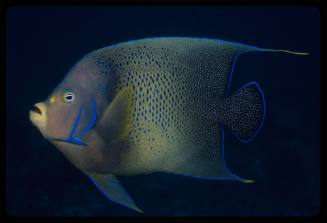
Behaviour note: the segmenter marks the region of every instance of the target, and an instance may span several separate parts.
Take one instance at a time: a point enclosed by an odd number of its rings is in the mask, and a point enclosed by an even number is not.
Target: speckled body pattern
[[[124,87],[131,86],[134,91],[133,97],[134,109],[130,118],[133,124],[129,132],[128,142],[124,148],[107,148],[111,150],[115,149],[121,151],[120,156],[124,159],[119,165],[105,171],[114,174],[129,174],[162,171],[206,177],[226,177],[230,176],[225,170],[221,152],[221,128],[219,124],[228,121],[228,107],[222,106],[221,102],[226,101],[226,91],[232,64],[237,54],[253,50],[250,46],[215,40],[187,38],[154,38],[123,43],[93,51],[87,57],[101,69],[92,75],[108,75],[107,90],[112,98]],[[259,111],[259,103],[255,97],[252,105],[255,116]]]
[[[228,93],[231,76],[237,57],[244,53],[255,51],[289,53],[299,55],[307,55],[307,53],[268,49],[214,39],[177,37],[164,37],[137,40],[117,44],[90,52],[76,63],[62,81],[44,102],[36,103],[30,113],[30,118],[33,124],[38,127],[44,137],[55,145],[73,165],[86,174],[95,185],[108,199],[137,211],[142,212],[115,176],[142,174],[156,172],[165,172],[207,179],[222,179],[237,180],[247,184],[255,181],[249,179],[245,179],[232,173],[225,164],[224,149],[224,128],[228,128],[243,144],[252,140],[261,129],[265,115],[265,104],[264,95],[258,83],[250,82],[242,86],[234,93]]]

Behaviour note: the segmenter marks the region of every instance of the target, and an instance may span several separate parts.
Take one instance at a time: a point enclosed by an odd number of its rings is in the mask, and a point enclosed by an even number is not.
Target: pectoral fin
[[[115,176],[110,174],[91,174],[93,175],[88,175],[88,176],[91,180],[104,195],[111,200],[129,208],[133,209],[139,212],[143,213],[143,211],[137,207],[132,199],[128,194]]]
[[[132,113],[134,108],[133,91],[132,87],[126,87],[121,90],[118,93],[110,104],[105,111],[97,127],[97,131],[106,139],[110,138],[110,142],[114,142],[122,140],[127,137],[132,125]]]

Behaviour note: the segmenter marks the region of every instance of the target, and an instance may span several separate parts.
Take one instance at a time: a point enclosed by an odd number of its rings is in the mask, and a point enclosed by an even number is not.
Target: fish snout
[[[46,105],[43,103],[37,103],[35,104],[34,104],[32,109],[29,114],[30,119],[33,124],[39,128],[45,128],[46,123],[47,119],[47,112]]]

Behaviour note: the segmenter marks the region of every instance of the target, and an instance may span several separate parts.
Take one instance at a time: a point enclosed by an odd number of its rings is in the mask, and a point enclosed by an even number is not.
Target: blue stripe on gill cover
[[[82,106],[77,116],[73,125],[73,127],[67,139],[63,141],[67,141],[67,142],[79,145],[87,145],[81,138],[87,134],[92,128],[95,124],[97,119],[96,102],[94,97],[92,104],[92,117],[86,128],[84,130],[83,129],[79,135],[75,136],[74,135],[80,122],[81,116],[84,110],[84,109]]]
[[[80,122],[80,120],[82,113],[84,109],[85,108],[81,107],[77,116],[74,123],[73,122],[73,127],[69,135],[65,141],[66,141],[73,144],[82,145],[86,145],[82,140],[78,138],[73,136]]]
[[[87,127],[82,131],[78,137],[81,138],[84,136],[92,129],[96,122],[97,118],[96,104],[95,97],[92,102],[92,117]]]

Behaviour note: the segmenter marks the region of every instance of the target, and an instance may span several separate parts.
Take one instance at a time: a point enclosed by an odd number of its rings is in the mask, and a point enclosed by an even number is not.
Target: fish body
[[[229,94],[228,90],[232,72],[237,57],[243,53],[259,51],[281,51],[291,53],[302,54],[283,50],[264,49],[243,44],[213,39],[178,37],[164,37],[136,40],[118,44],[92,51],[75,64],[65,78],[51,94],[45,102],[36,104],[36,109],[30,113],[31,120],[40,130],[44,137],[50,140],[76,167],[89,176],[92,181],[109,199],[141,212],[119,182],[115,175],[131,175],[158,172],[165,172],[207,179],[227,179],[251,182],[232,173],[225,165],[223,140],[224,136],[224,127],[230,128],[237,138],[244,142],[250,141],[260,131],[265,115],[265,102],[263,92],[257,82],[248,82],[236,92]]]

